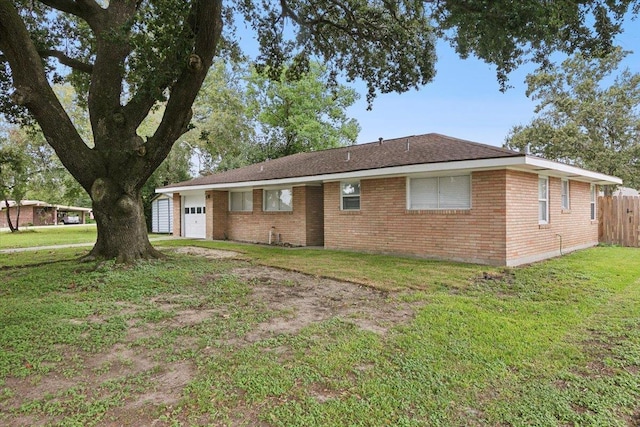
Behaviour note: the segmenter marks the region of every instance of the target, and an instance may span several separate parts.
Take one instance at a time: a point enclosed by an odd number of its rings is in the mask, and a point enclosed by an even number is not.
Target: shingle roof
[[[269,180],[341,173],[410,165],[524,156],[522,153],[506,149],[432,133],[405,137],[364,144],[312,152],[300,153],[236,169],[196,178],[188,181],[168,185],[164,188]]]

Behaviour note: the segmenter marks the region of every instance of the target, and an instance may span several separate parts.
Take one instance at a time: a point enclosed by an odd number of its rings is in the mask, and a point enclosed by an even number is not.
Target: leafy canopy
[[[530,151],[546,158],[559,160],[622,178],[626,186],[640,188],[640,74],[632,73],[629,69],[617,70],[626,53],[620,50],[616,50],[601,59],[589,59],[579,54],[564,61],[560,67],[551,67],[527,77],[528,95],[538,103],[535,111],[537,115],[529,125],[514,127],[507,138],[506,146],[522,150],[528,146]]]

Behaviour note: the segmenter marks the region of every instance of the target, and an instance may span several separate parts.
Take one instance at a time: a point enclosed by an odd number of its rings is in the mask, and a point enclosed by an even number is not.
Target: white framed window
[[[340,189],[341,187],[341,210],[360,210],[360,194],[361,188],[359,180],[358,182],[341,182]]]
[[[569,184],[569,180],[567,179],[562,179],[561,182],[561,208],[565,210],[569,210],[570,208],[570,201]]]
[[[264,190],[263,197],[263,207],[264,211],[292,211],[292,188],[283,188],[285,189],[268,190]]]
[[[549,221],[549,182],[548,177],[544,177],[540,176],[538,182],[538,194],[539,216],[539,224],[547,224]]]
[[[452,209],[467,210],[471,208],[471,202],[470,175],[461,175],[457,176],[449,176],[426,178],[412,178],[408,179],[408,199],[407,208],[411,210],[443,210]]]
[[[251,189],[247,191],[235,191],[229,192],[229,211],[247,212],[251,212],[253,209],[253,193]]]
[[[597,219],[596,216],[597,215],[596,208],[596,199],[597,201],[596,192],[596,185],[592,184],[590,187],[590,220],[594,221]]]

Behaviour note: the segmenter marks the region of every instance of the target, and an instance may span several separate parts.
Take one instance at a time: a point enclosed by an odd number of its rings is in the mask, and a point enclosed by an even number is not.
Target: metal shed
[[[152,200],[152,233],[171,233],[173,228],[173,199],[165,194],[160,194]]]

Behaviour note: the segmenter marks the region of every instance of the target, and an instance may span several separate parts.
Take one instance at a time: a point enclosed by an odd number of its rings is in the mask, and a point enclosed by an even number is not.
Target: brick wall
[[[472,174],[472,210],[435,211],[415,211],[406,209],[406,177],[361,180],[361,209],[357,211],[340,211],[340,182],[333,182],[324,184],[325,247],[330,248],[413,255],[441,259],[448,259],[504,265],[506,252],[504,223],[506,214],[504,192],[506,181],[506,171],[477,172]]]
[[[19,224],[16,223],[17,215],[17,208],[13,207],[9,208],[9,212],[11,220],[13,226],[25,226],[29,224],[34,224],[34,208],[31,206],[24,206],[20,208],[20,213]],[[0,212],[0,227],[8,227],[7,214],[6,209]]]
[[[280,238],[280,243],[286,243],[298,246],[323,245],[322,194],[322,187],[302,186],[292,188],[293,210],[288,212],[269,212],[263,211],[263,189],[253,189],[253,212],[233,212],[229,211],[228,191],[210,191],[206,193],[212,197],[207,202],[207,238],[222,239],[251,242],[268,243],[270,230],[273,230],[273,242]]]
[[[306,187],[306,192],[305,196],[306,202],[306,246],[320,246],[324,245],[324,220],[323,197],[323,186],[317,186],[315,187]]]
[[[228,191],[207,191],[205,196],[206,208],[206,238],[211,239],[223,240],[228,238],[227,234],[228,206]]]
[[[173,231],[172,235],[178,237],[182,236],[181,224],[182,226],[182,208],[181,201],[182,201],[180,193],[173,193]]]
[[[51,225],[55,224],[55,208],[51,207],[23,206],[20,209],[20,213],[19,224],[16,223],[17,215],[17,207],[11,207],[9,212],[13,226],[25,226],[32,225],[36,226],[43,225]],[[3,210],[0,214],[0,227],[4,228],[8,227],[7,214],[6,210]]]
[[[538,174],[509,171],[507,177],[507,202],[509,207],[507,217],[507,265],[515,265],[532,262],[559,255],[566,252],[596,245],[598,241],[598,221],[590,221],[590,184],[569,180],[570,210],[561,209],[561,179],[549,177],[549,222],[540,226],[538,216]]]

